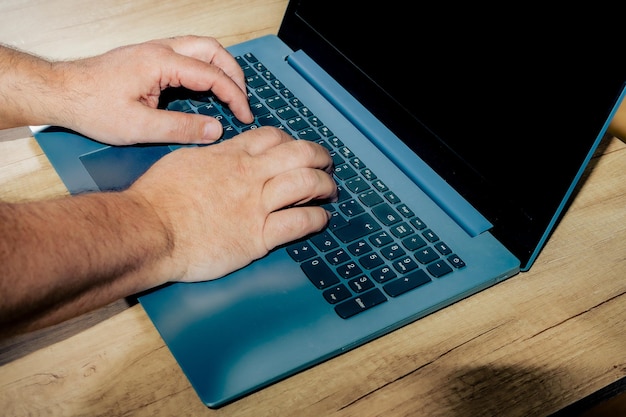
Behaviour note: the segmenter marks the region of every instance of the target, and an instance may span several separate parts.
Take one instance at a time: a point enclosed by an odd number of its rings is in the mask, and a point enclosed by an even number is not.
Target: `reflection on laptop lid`
[[[229,115],[206,93],[192,93],[163,104],[170,110],[197,112],[220,118],[232,133],[267,124],[287,130],[299,140],[313,140],[327,147],[333,156],[341,201],[327,206],[334,214],[327,230],[279,249],[249,266],[217,280],[192,284],[172,284],[142,295],[139,300],[204,403],[216,408],[374,339],[531,267],[566,207],[623,94],[624,72],[615,66],[600,67],[603,58],[597,42],[604,44],[615,35],[604,28],[581,24],[584,14],[572,9],[568,21],[519,6],[514,19],[492,19],[473,4],[468,11],[456,6],[456,18],[442,5],[420,6],[420,13],[405,13],[396,6],[369,10],[354,1],[354,7],[325,0],[290,1],[278,37],[268,36],[229,47],[246,72],[255,125],[232,127]],[[35,136],[69,189],[74,194],[91,190],[124,188],[165,153],[175,150],[176,146],[161,145],[118,148],[105,146],[64,129],[48,128]]]

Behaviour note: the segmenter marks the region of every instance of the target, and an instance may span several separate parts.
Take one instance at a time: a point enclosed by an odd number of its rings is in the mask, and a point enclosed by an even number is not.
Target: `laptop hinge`
[[[491,228],[492,224],[482,215],[409,148],[400,141],[396,141],[392,144],[384,143],[381,139],[394,134],[379,121],[349,93],[344,89],[303,51],[299,50],[287,57],[288,63],[311,84],[384,153],[431,198],[471,236],[476,236]]]

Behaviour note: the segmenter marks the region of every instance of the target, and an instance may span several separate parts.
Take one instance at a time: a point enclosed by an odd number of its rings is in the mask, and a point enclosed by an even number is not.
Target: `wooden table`
[[[586,173],[581,189],[530,273],[524,273],[384,337],[220,409],[211,411],[203,406],[139,304],[123,301],[58,326],[0,343],[0,415],[96,415],[289,416],[544,416],[555,412],[620,380],[626,375],[626,145],[613,137],[606,137]],[[16,1],[0,2],[0,41],[50,58],[70,58],[100,53],[119,45],[187,33],[215,36],[226,45],[277,31],[287,0],[257,0],[106,1],[53,0],[34,2]],[[68,193],[27,129],[0,132],[0,198],[13,201],[46,198]]]

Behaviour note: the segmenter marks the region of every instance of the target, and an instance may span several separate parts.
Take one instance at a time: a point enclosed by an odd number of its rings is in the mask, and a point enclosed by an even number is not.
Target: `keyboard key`
[[[381,253],[385,258],[389,260],[393,260],[397,258],[406,254],[406,252],[399,244],[395,243],[392,244],[381,249]]]
[[[368,290],[374,287],[375,285],[367,276],[362,276],[357,278],[350,280],[348,284],[352,290],[356,293],[360,293],[364,291]]]
[[[392,207],[385,203],[374,207],[372,211],[376,217],[378,219],[385,225],[389,226],[398,222],[401,221],[401,217],[398,214]]]
[[[370,308],[387,301],[387,299],[381,291],[377,288],[361,294],[357,297],[343,302],[335,306],[335,310],[340,317],[345,318],[349,318]]]
[[[335,236],[344,243],[348,243],[361,238],[376,231],[381,229],[381,227],[368,213],[364,213],[351,219],[347,225],[334,231]]]
[[[396,225],[390,229],[391,232],[395,237],[400,239],[410,235],[414,233],[414,231],[406,222],[402,222],[402,223]]]
[[[243,68],[248,66],[248,64],[244,59],[242,56],[236,56],[235,59],[239,65]]]
[[[313,116],[313,114],[309,108],[307,107],[300,107],[298,110],[303,117],[308,118]]]
[[[430,243],[435,242],[439,240],[439,238],[432,230],[428,229],[421,233]]]
[[[349,165],[344,163],[345,164],[337,165],[335,167],[334,173],[340,180],[344,180],[344,181],[357,175],[356,171]]]
[[[256,86],[255,91],[256,93],[260,98],[265,99],[275,94],[273,88],[268,85],[266,85]],[[264,81],[263,78],[259,77],[259,81],[258,83],[262,82],[265,83],[265,79]]]
[[[417,270],[399,279],[394,280],[384,285],[383,287],[386,293],[392,297],[396,297],[407,292],[427,283],[431,282],[431,280],[423,270]]]
[[[345,185],[347,189],[354,193],[359,193],[369,188],[371,186],[362,178],[364,177],[357,176],[347,181]]]
[[[280,91],[284,89],[285,88],[283,84],[279,80],[275,79],[273,79],[269,81],[269,84],[277,90]]]
[[[354,157],[349,160],[351,165],[356,169],[359,170],[361,170],[365,168],[365,164],[361,161],[361,159],[357,157]]]
[[[338,245],[337,241],[331,236],[329,232],[324,231],[315,235],[310,238],[310,241],[321,251],[326,252],[337,247]]]
[[[403,258],[398,260],[393,263],[394,268],[400,273],[403,274],[407,273],[413,270],[418,268],[418,264],[411,258],[409,257],[405,257]]]
[[[252,104],[250,105],[251,111],[254,116],[259,117],[269,114],[269,110],[264,104],[259,102],[259,103]]]
[[[224,126],[223,131],[223,133],[221,139],[230,139],[237,135],[238,133],[238,131],[232,126]]]
[[[447,259],[450,263],[453,266],[458,269],[465,267],[465,265],[464,261],[455,254],[451,254]]]
[[[261,72],[261,76],[265,79],[269,81],[274,80],[275,78],[275,76],[269,71],[266,70]]]
[[[372,184],[376,189],[382,193],[388,191],[388,187],[381,181],[380,180],[376,180],[372,182]]]
[[[332,146],[326,141],[322,139],[320,139],[316,141],[316,142],[325,148],[330,152],[334,151],[333,150]]]
[[[209,103],[205,105],[197,108],[198,112],[199,113],[204,115],[213,116],[219,115],[221,114],[215,103]]]
[[[349,217],[353,217],[364,212],[363,208],[356,200],[352,199],[339,204],[339,208],[342,213]]]
[[[326,300],[327,301],[332,304],[335,304],[350,297],[352,294],[344,284],[340,284],[336,286],[328,289],[323,292],[323,295]]]
[[[323,289],[335,284],[339,283],[339,279],[331,269],[326,264],[321,258],[314,258],[314,259],[306,261],[301,264],[301,268],[310,281],[318,288]]]
[[[377,247],[381,247],[393,242],[393,237],[386,232],[382,231],[370,237],[369,240],[373,245]]]
[[[323,124],[321,120],[317,117],[316,116],[312,116],[307,119],[310,125],[314,126],[315,127],[319,127],[323,126]]]
[[[396,194],[391,191],[388,192],[384,194],[384,196],[387,201],[392,204],[395,205],[401,202],[400,201],[399,197]]]
[[[243,56],[247,61],[251,63],[255,63],[259,61],[258,60],[252,53],[245,53]]]
[[[257,123],[261,126],[272,126],[277,127],[281,125],[281,121],[272,114],[267,114],[257,117]]]
[[[338,153],[339,153],[347,160],[354,157],[354,155],[352,151],[347,147],[344,146],[339,149],[338,148]]]
[[[410,251],[414,251],[426,245],[426,241],[424,239],[417,235],[412,235],[402,240],[402,243],[405,248]]]
[[[369,207],[372,207],[383,202],[383,200],[381,196],[374,190],[369,190],[359,194],[359,200],[364,204]]]
[[[185,100],[177,100],[170,102],[167,106],[167,110],[173,111],[186,112],[192,112],[192,109],[190,104]]]
[[[343,142],[337,137],[333,136],[335,137],[331,137],[327,140],[335,147],[338,147],[343,146]]]
[[[339,229],[348,226],[348,221],[341,213],[337,212],[333,212],[330,219],[328,228],[332,231],[333,230]]]
[[[332,131],[326,126],[320,126],[318,130],[321,135],[327,138],[331,137],[334,135]]]
[[[316,251],[314,250],[312,245],[307,241],[301,241],[303,242],[298,242],[288,246],[286,249],[289,254],[295,261],[300,262],[310,258],[316,255]]]
[[[341,185],[339,184],[337,185],[338,199],[336,203],[338,204],[351,198],[351,194],[345,190],[345,188]]]
[[[364,240],[360,240],[358,241],[353,243],[348,246],[348,249],[350,253],[356,256],[360,256],[371,251],[372,249],[370,245],[366,242]]]
[[[368,168],[366,168],[361,171],[361,175],[363,175],[368,181],[372,181],[376,179],[377,178],[375,174]]]
[[[304,129],[310,127],[307,121],[303,118],[298,116],[287,120],[287,125],[294,131],[299,131]]]
[[[333,165],[336,167],[343,164],[345,161],[341,156],[341,155],[335,152],[331,152],[331,156],[333,160]]]
[[[417,230],[421,230],[425,228],[427,228],[426,227],[425,223],[421,222],[423,221],[417,217],[413,217],[410,221],[411,225],[417,229]]]
[[[345,279],[349,279],[362,274],[362,269],[354,262],[349,262],[345,264],[337,267],[337,274],[341,277]]]
[[[279,96],[274,96],[269,98],[268,98],[266,102],[269,107],[273,109],[275,109],[286,108],[287,104],[284,98],[283,98]]]
[[[433,248],[429,247],[425,247],[421,249],[420,249],[414,253],[415,258],[420,262],[420,263],[425,264],[432,262],[440,258],[438,254]]]
[[[279,108],[276,112],[278,116],[279,117],[284,120],[287,120],[295,117],[299,114],[290,106],[284,106],[286,107]]]
[[[427,271],[432,275],[437,278],[441,277],[448,274],[452,272],[452,268],[443,260],[439,260],[430,264],[426,267]]]
[[[388,266],[384,266],[371,272],[370,276],[375,280],[380,283],[386,282],[391,280],[397,277],[396,272]]]
[[[325,259],[332,265],[338,265],[347,262],[351,259],[350,254],[343,249],[338,249],[330,253],[326,254]]]
[[[438,242],[433,245],[438,252],[442,255],[448,255],[452,253],[452,251],[445,243],[440,241],[441,242]]]
[[[400,213],[402,215],[406,218],[410,218],[416,215],[415,214],[406,204],[405,204],[403,203],[399,205],[396,208]]]
[[[270,87],[266,85],[266,81],[259,75],[253,75],[253,76],[246,78],[246,84],[251,88],[258,89],[264,86],[268,88]]]
[[[359,263],[366,269],[372,269],[384,263],[384,260],[380,257],[378,253],[374,252],[372,252],[359,258]]]
[[[316,141],[320,139],[321,137],[314,128],[306,128],[301,130],[297,133],[298,138],[309,141]]]

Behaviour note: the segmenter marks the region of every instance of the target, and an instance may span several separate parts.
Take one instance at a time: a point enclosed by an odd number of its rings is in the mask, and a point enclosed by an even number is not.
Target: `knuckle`
[[[275,144],[279,144],[284,141],[286,137],[290,137],[286,133],[279,129],[269,126],[263,126],[256,129],[251,130],[247,131],[253,134],[258,135],[270,143]]]
[[[297,155],[302,158],[306,161],[312,161],[316,156],[318,152],[318,144],[304,140],[297,140],[294,145],[297,151]]]
[[[280,130],[280,129],[269,126],[263,126],[257,129],[257,130],[265,135],[268,135],[277,140],[282,138],[286,135],[287,135],[284,131]]]
[[[317,170],[309,169],[301,170],[300,181],[300,185],[306,190],[311,190],[316,188],[320,182],[320,178]]]
[[[181,137],[178,139],[189,139],[197,135],[197,125],[193,116],[189,115],[185,115],[186,117],[181,118],[180,123],[178,123],[176,135]]]

